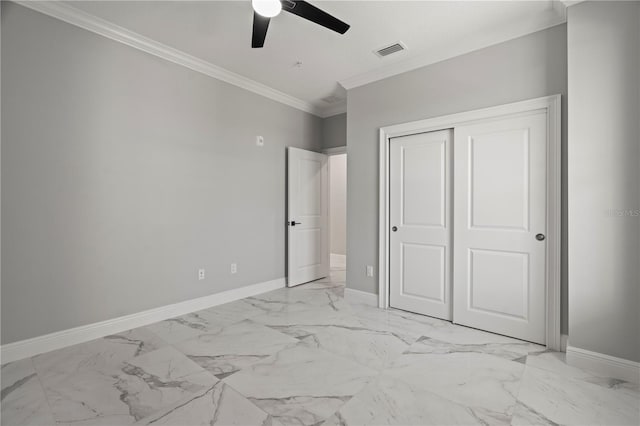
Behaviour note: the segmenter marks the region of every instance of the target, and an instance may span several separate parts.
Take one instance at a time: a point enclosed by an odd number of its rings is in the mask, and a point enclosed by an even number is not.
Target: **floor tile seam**
[[[298,338],[285,333],[273,327],[279,327],[277,326],[269,325],[267,324],[263,324],[258,322],[254,322],[254,323],[262,326],[267,328],[271,331],[277,333],[278,333],[278,335],[284,336],[290,339],[294,339],[288,344],[297,344],[301,341]]]
[[[302,342],[299,343],[310,349],[318,351],[322,353],[327,354],[331,356],[340,358],[342,360],[357,364],[362,367],[374,372],[376,374],[369,376],[362,376],[365,377],[378,377],[381,371],[370,366],[361,363],[355,360],[333,352],[320,348],[314,347],[310,347]]]
[[[515,359],[511,359],[497,355],[489,353],[483,352],[465,352],[439,353],[407,353],[406,351],[401,355],[413,355],[420,356],[418,355],[431,356],[436,356],[459,355],[483,355],[489,357],[490,359],[502,361],[509,363],[512,363],[518,366],[521,366],[522,368],[519,381],[521,382],[525,372],[527,365],[516,361]]]
[[[368,330],[374,333],[380,334],[384,334],[388,336],[391,336],[401,341],[408,346],[407,348],[416,343],[417,339],[414,340],[413,337],[408,336],[396,331],[387,330],[377,327],[376,326],[375,321],[371,321],[373,323],[371,327],[363,321],[365,319],[359,317],[355,314],[353,314],[353,319],[357,321],[361,326],[363,330]],[[410,337],[411,342],[407,342],[399,336]]]
[[[416,333],[404,334],[399,329],[399,327],[394,326],[384,327],[384,322],[376,319],[366,318],[361,317],[356,314],[354,314],[355,319],[361,323],[364,328],[374,329],[382,333],[386,333],[394,335],[402,335],[411,339],[410,343],[405,342],[410,346],[416,343],[418,339],[423,336],[413,337]],[[370,322],[373,327],[371,327],[365,322]]]
[[[519,404],[523,405],[528,408],[528,406],[521,401],[520,396],[523,387],[525,374],[527,369],[526,358],[524,364],[520,363],[515,360],[509,360],[515,363],[522,365],[522,371],[519,378],[516,391],[513,396],[514,396],[514,404],[511,406],[514,407],[510,410],[509,419],[509,424],[512,424],[514,416],[515,416],[517,408]]]
[[[343,361],[348,361],[368,370],[374,374],[360,376],[359,378],[366,379],[366,383],[363,388],[367,386],[370,381],[375,379],[380,375],[381,371],[373,368],[341,355],[316,347],[311,347],[300,341],[294,345],[283,349],[269,356],[263,360],[258,361],[250,366],[244,368],[250,368],[262,362],[266,362],[273,358],[277,358],[282,350],[289,350],[297,347],[301,347],[312,351],[316,351],[322,354],[332,357],[336,357]],[[228,384],[226,381],[227,377],[231,377],[243,370],[239,370],[220,380]],[[248,397],[240,392],[243,396]]]
[[[144,421],[145,419],[152,418],[157,415],[170,411],[176,408],[185,407],[196,399],[206,396],[210,392],[214,391],[217,386],[226,387],[237,393],[239,395],[260,412],[264,414],[266,418],[273,418],[273,416],[265,411],[254,403],[250,398],[240,392],[229,384],[220,379],[215,378],[218,380],[205,390],[198,396],[198,392],[194,392],[193,394],[186,396],[180,400],[175,402],[168,407],[166,407],[156,410],[138,421]]]
[[[253,406],[257,408],[260,412],[264,413],[267,417],[268,418],[273,418],[274,416],[264,410],[260,407],[255,404],[251,399],[251,398],[245,395],[237,389],[228,383],[221,379],[220,380],[220,381],[223,385],[228,387],[234,391],[239,395],[241,396]]]
[[[584,382],[593,385],[599,386],[607,389],[611,389],[594,383],[589,381],[584,378],[576,377],[569,377],[557,372],[551,367],[547,367],[525,363],[529,367],[546,372],[550,373],[556,376],[558,376],[564,379],[570,379],[574,381]],[[595,379],[610,380],[614,378],[597,375],[597,373],[581,369],[577,367],[572,366],[566,363],[566,361],[560,361],[568,368],[575,368],[579,370],[586,375],[592,374],[589,376]],[[624,381],[625,384],[630,382]]]
[[[200,365],[192,359],[190,355],[184,352],[179,348],[174,345],[174,348],[183,355],[202,369],[206,371],[217,379],[217,380],[222,381],[227,377],[229,377],[275,355],[280,351],[283,350],[294,347],[301,343],[298,341],[293,341],[286,344],[272,353],[266,354],[229,354],[215,355],[216,357],[219,356],[237,355],[241,357],[256,356],[264,356],[263,358],[259,359],[254,362],[244,366],[234,371],[230,374],[222,378],[217,377],[215,374],[206,368]],[[292,337],[282,334],[284,333],[279,333],[288,337]],[[292,338],[296,340],[298,339]]]
[[[162,382],[178,381],[185,378],[199,374],[206,373],[214,379],[216,384],[219,379],[210,372],[191,360],[188,356],[176,348],[171,343],[136,357],[131,357],[118,363],[108,365],[103,368],[88,369],[80,371],[76,370],[64,375],[65,377],[55,384],[57,385],[49,387],[55,392],[55,388],[66,383],[75,376],[81,374],[96,373],[113,378],[115,381],[120,374],[124,374],[128,376],[136,377],[145,380],[137,374],[129,374],[123,370],[128,366],[137,367],[142,369],[147,374],[153,375],[147,372],[144,368],[128,362],[128,361],[136,359],[143,355],[152,354],[157,351],[171,347],[176,350],[179,354],[185,357],[187,361],[197,367],[197,371],[194,371],[176,376],[166,380],[162,380]],[[51,405],[49,401],[47,389],[36,371],[45,396],[51,408]]]
[[[125,374],[131,375],[123,371],[123,368],[129,365],[129,366],[141,368],[145,373],[150,374],[145,369],[134,364],[129,363],[128,361],[137,359],[142,356],[147,355],[153,355],[153,353],[167,348],[171,348],[181,355],[190,363],[197,367],[198,371],[194,371],[192,372],[179,375],[165,381],[177,381],[193,375],[201,374],[204,372],[213,377],[216,381],[215,383],[220,380],[209,371],[204,368],[192,360],[190,357],[175,346],[175,343],[167,343],[166,345],[159,348],[154,349],[154,350],[135,357],[128,358],[121,363],[120,367],[115,367],[116,370],[119,370]],[[141,377],[134,374],[135,377]]]
[[[145,331],[150,333],[160,341],[161,342],[165,344],[161,347],[163,347],[171,345],[166,339],[162,337],[157,333],[155,331],[151,330],[150,326],[160,323],[164,321],[159,321],[146,325],[148,326],[144,326],[124,331],[127,332],[137,329],[144,329]],[[149,353],[150,352],[146,352],[141,354],[127,359],[129,359],[144,355],[145,353]],[[156,350],[158,349],[160,348],[156,348]]]
[[[58,421],[55,416],[53,411],[52,406],[39,373],[36,369],[35,364],[33,358],[35,358],[30,356],[29,361],[32,368],[35,373],[37,381],[43,396],[48,409],[50,417],[57,423]]]
[[[313,347],[298,339],[294,338],[298,342],[293,342],[289,345],[269,355],[263,359],[251,365],[255,365],[261,362],[265,362],[269,359],[278,356],[280,352],[298,347],[320,352],[328,355],[335,356],[348,361],[354,362],[354,361],[331,352],[322,349],[317,347]]]
[[[496,359],[507,362],[513,362],[518,365],[522,366],[522,370],[519,375],[517,379],[517,390],[512,393],[504,390],[511,395],[514,401],[514,405],[520,402],[519,397],[520,391],[522,384],[526,367],[526,366],[520,363],[501,357],[495,355],[485,354],[483,355],[490,355],[491,358]],[[438,355],[442,356],[448,354],[430,354],[426,353],[422,354],[403,354],[396,359],[393,364],[392,364],[382,371],[382,376],[383,376],[406,383],[405,381],[399,378],[388,373],[388,372],[394,368],[394,364],[404,355],[417,355],[430,356]],[[457,404],[467,406],[460,402],[450,399],[445,396],[440,394],[436,391],[429,389],[422,389],[422,390],[446,399]]]
[[[389,360],[386,364],[379,368],[373,367],[355,359],[349,358],[336,352],[332,352],[328,350],[321,348],[309,345],[304,342],[300,341],[300,344],[310,349],[316,350],[332,355],[359,365],[360,366],[379,373],[376,376],[380,374],[385,368],[389,368],[392,363],[398,358],[403,355],[402,353],[395,356],[393,361]]]
[[[428,394],[466,410],[472,410],[475,408],[484,408],[482,407],[474,407],[458,401],[431,389],[419,387],[418,391],[424,394]],[[415,386],[398,377],[390,375],[383,370],[380,375],[374,379],[378,382],[385,377],[388,380],[400,382],[410,388],[415,388]],[[376,384],[372,381],[351,398],[350,402],[363,392],[367,390],[366,388]],[[514,403],[508,407],[510,408],[518,403],[518,402],[514,396]],[[510,415],[510,420],[511,422],[512,415]],[[473,414],[470,414],[474,417],[477,417]]]
[[[322,420],[314,425],[322,425],[329,419],[337,413],[346,405],[355,398],[355,396],[362,392],[371,384],[376,380],[377,380],[378,376],[368,378],[367,380],[359,391],[352,395],[342,395],[330,396],[333,398],[349,398],[340,404],[338,408],[330,414],[326,416],[323,416]],[[292,395],[279,398],[277,399],[288,398],[304,397],[311,398],[325,398],[328,396],[308,395]],[[253,401],[261,398],[250,397],[238,392],[241,395],[253,404],[257,406]],[[272,418],[277,418],[282,416],[273,415],[266,413]]]
[[[513,362],[523,366],[523,367],[527,366],[526,361],[523,363],[516,361],[518,359],[529,355],[523,355],[513,359],[506,357],[487,352],[477,351],[459,351],[444,353],[415,352],[407,352],[418,340],[424,337],[431,338],[430,336],[420,336],[411,346],[404,351],[402,355],[437,355],[444,356],[442,355],[463,354],[468,354],[485,355],[489,356],[494,359],[500,359],[500,360]],[[465,344],[454,343],[436,339],[432,340],[437,340],[442,343],[453,345],[465,346]]]
[[[589,381],[582,378],[576,377],[568,377],[554,371],[536,366],[525,364],[526,368],[530,368],[534,371],[542,372],[547,374],[560,381],[566,381],[574,384],[579,386],[582,385],[586,385],[586,387],[595,390],[605,392],[617,392],[616,389],[605,386],[595,383]],[[614,378],[604,377],[594,375],[593,378],[605,380],[613,379]],[[637,392],[638,396],[639,410],[640,408],[640,392]]]
[[[312,329],[318,329],[326,331],[331,328],[344,329],[354,331],[354,329],[361,329],[356,331],[362,331],[375,333],[384,334],[388,336],[392,336],[394,334],[383,331],[372,330],[367,328],[361,324],[361,327],[350,326],[346,326],[338,324],[302,324],[298,325],[285,326],[288,327],[294,327],[309,334],[300,337],[307,337],[310,335],[314,335],[317,333]],[[299,341],[301,341],[299,337],[295,337],[282,332],[276,328],[283,326],[273,325],[264,325],[275,331],[293,338]]]
[[[218,380],[209,386],[204,389],[192,393],[184,397],[179,400],[172,403],[167,406],[154,411],[133,423],[136,424],[152,417],[158,414],[169,412],[178,408],[183,407],[187,405],[197,399],[204,397],[208,393],[215,389],[215,387],[222,384],[222,382]],[[165,416],[162,416],[155,420],[157,420]]]
[[[166,339],[161,337],[158,333],[150,329],[150,327],[168,320],[163,320],[148,325],[143,328],[152,333],[167,345],[173,345],[183,343],[186,341],[196,339],[204,335],[215,334],[212,330],[207,330],[205,331],[201,330],[181,324],[184,327],[194,331],[197,334],[190,336],[186,337],[170,342]],[[240,320],[235,322],[223,325],[219,325],[219,331],[223,329],[239,323],[246,320]],[[135,358],[143,355],[150,352],[147,352],[133,357],[131,358]]]
[[[192,376],[201,375],[204,373],[214,380],[208,385],[196,384],[202,386],[206,390],[203,394],[205,394],[221,381],[208,371],[195,363],[194,363],[200,371],[196,371],[182,375],[178,377],[174,377],[165,381],[179,381]],[[52,408],[45,390],[45,397],[49,406],[52,417],[57,424],[69,424],[64,422],[64,420],[59,420]],[[108,370],[114,370],[113,373],[120,372],[140,379],[144,381],[141,377],[135,374],[131,375],[116,366],[111,366]],[[189,392],[189,394],[182,399],[186,400],[190,398],[195,398],[199,391]],[[144,418],[149,417],[157,413],[165,411],[168,407],[164,407],[154,411]],[[105,372],[98,370],[94,370],[94,371],[107,374],[116,381],[116,377],[112,376],[109,372]],[[152,352],[172,346],[171,344],[157,349]],[[103,414],[95,417],[97,419],[104,417]],[[121,367],[125,367],[126,361],[123,361]],[[120,389],[115,386],[114,387],[121,393]],[[154,388],[149,387],[150,390],[154,390]],[[72,375],[77,374],[77,372],[70,374]],[[135,422],[143,420],[144,419],[140,419]],[[55,393],[55,389],[51,389]],[[67,381],[66,378],[63,383]],[[173,403],[176,404],[180,401]],[[193,362],[190,359],[189,362]],[[92,371],[91,369],[86,371]]]

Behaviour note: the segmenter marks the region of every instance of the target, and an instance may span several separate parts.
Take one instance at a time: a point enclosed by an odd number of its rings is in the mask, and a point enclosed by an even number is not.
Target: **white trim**
[[[0,358],[2,363],[10,362],[39,354],[103,337],[189,313],[278,289],[285,287],[285,277],[226,291],[132,314],[100,322],[77,327],[0,346]]]
[[[547,313],[547,319],[546,342],[548,347],[554,350],[561,350],[561,234],[562,210],[561,187],[561,95],[547,97],[548,141],[547,163],[548,169],[547,192],[547,281],[547,301],[546,305]]]
[[[349,288],[345,288],[344,295],[346,301],[350,303],[364,304],[369,306],[376,307],[378,306],[378,296],[375,294]]]
[[[333,253],[330,253],[330,267],[346,267],[346,255]]]
[[[347,147],[345,146],[341,146],[339,147],[327,148],[322,151],[325,154],[329,156],[335,155],[346,154],[347,154]]]
[[[551,7],[553,11],[544,22],[537,23],[532,21],[527,25],[518,25],[507,30],[508,34],[501,28],[497,27],[490,31],[486,32],[480,37],[471,38],[454,45],[443,45],[438,49],[431,49],[410,58],[389,64],[339,81],[342,86],[348,90],[420,68],[465,54],[485,48],[563,24],[567,21],[566,16],[566,5],[557,0],[552,0]]]
[[[564,334],[561,335],[561,340],[560,351],[562,352],[566,352],[568,344],[568,335]]]
[[[15,1],[17,4],[63,21],[115,41],[190,69],[292,107],[321,117],[326,117],[324,111],[329,111],[329,115],[334,114],[329,108],[321,109],[308,102],[304,101],[238,74],[156,41],[76,8],[68,4],[56,1]]]
[[[561,3],[565,6],[565,10],[567,8],[583,2],[587,0],[561,0]]]
[[[321,112],[321,117],[326,118],[347,112],[347,101],[345,101],[331,105],[322,109]]]
[[[566,360],[568,364],[580,368],[593,371],[604,376],[623,380],[635,383],[640,383],[640,363],[616,357],[575,347],[568,346],[566,352]]]
[[[546,343],[547,347],[554,350],[561,350],[560,316],[561,244],[561,176],[560,172],[561,158],[561,126],[560,116],[561,95],[553,95],[504,105],[443,116],[380,128],[379,154],[379,282],[379,308],[389,308],[389,283],[388,270],[389,248],[388,238],[389,198],[389,146],[390,138],[413,134],[447,129],[481,120],[545,109],[548,120],[548,155],[549,175],[547,191],[547,207],[548,211],[547,222],[547,310]]]
[[[379,135],[380,144],[379,157],[379,233],[378,237],[379,241],[378,247],[379,253],[378,270],[378,298],[379,308],[385,309],[389,307],[389,285],[388,267],[390,250],[389,249],[389,219],[390,215],[389,186],[390,172],[389,168],[390,158],[390,150],[388,129],[380,128]]]

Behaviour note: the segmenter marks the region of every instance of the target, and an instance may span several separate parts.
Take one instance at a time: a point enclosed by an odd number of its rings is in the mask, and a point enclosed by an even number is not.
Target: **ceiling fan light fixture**
[[[282,6],[279,0],[252,0],[252,6],[255,12],[262,16],[267,18],[271,18],[277,16],[280,12],[282,10]]]

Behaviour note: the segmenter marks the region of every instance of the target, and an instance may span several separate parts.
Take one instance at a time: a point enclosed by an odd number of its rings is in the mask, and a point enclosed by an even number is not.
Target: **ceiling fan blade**
[[[305,1],[301,0],[281,0],[283,10],[306,19],[315,23],[342,34],[344,34],[351,26],[316,7]]]
[[[251,48],[263,48],[265,39],[270,21],[270,18],[264,17],[254,12],[253,25],[252,41]]]

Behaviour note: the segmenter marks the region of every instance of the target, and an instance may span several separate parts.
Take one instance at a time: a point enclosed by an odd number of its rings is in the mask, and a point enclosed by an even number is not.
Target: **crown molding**
[[[322,111],[310,103],[294,97],[263,84],[188,54],[180,50],[168,46],[76,8],[68,4],[57,1],[20,1],[15,3],[110,39],[208,76],[233,85],[289,106],[323,118]]]
[[[319,115],[323,118],[326,118],[347,112],[347,104],[346,100],[339,103],[337,103],[322,109],[321,111],[321,115]]]
[[[553,0],[549,9],[553,11],[545,21],[512,29],[508,35],[499,29],[481,38],[474,38],[453,46],[446,46],[420,54],[414,57],[387,65],[367,72],[338,81],[344,88],[348,90],[426,66],[498,44],[559,25],[566,23],[566,4],[558,0]]]

